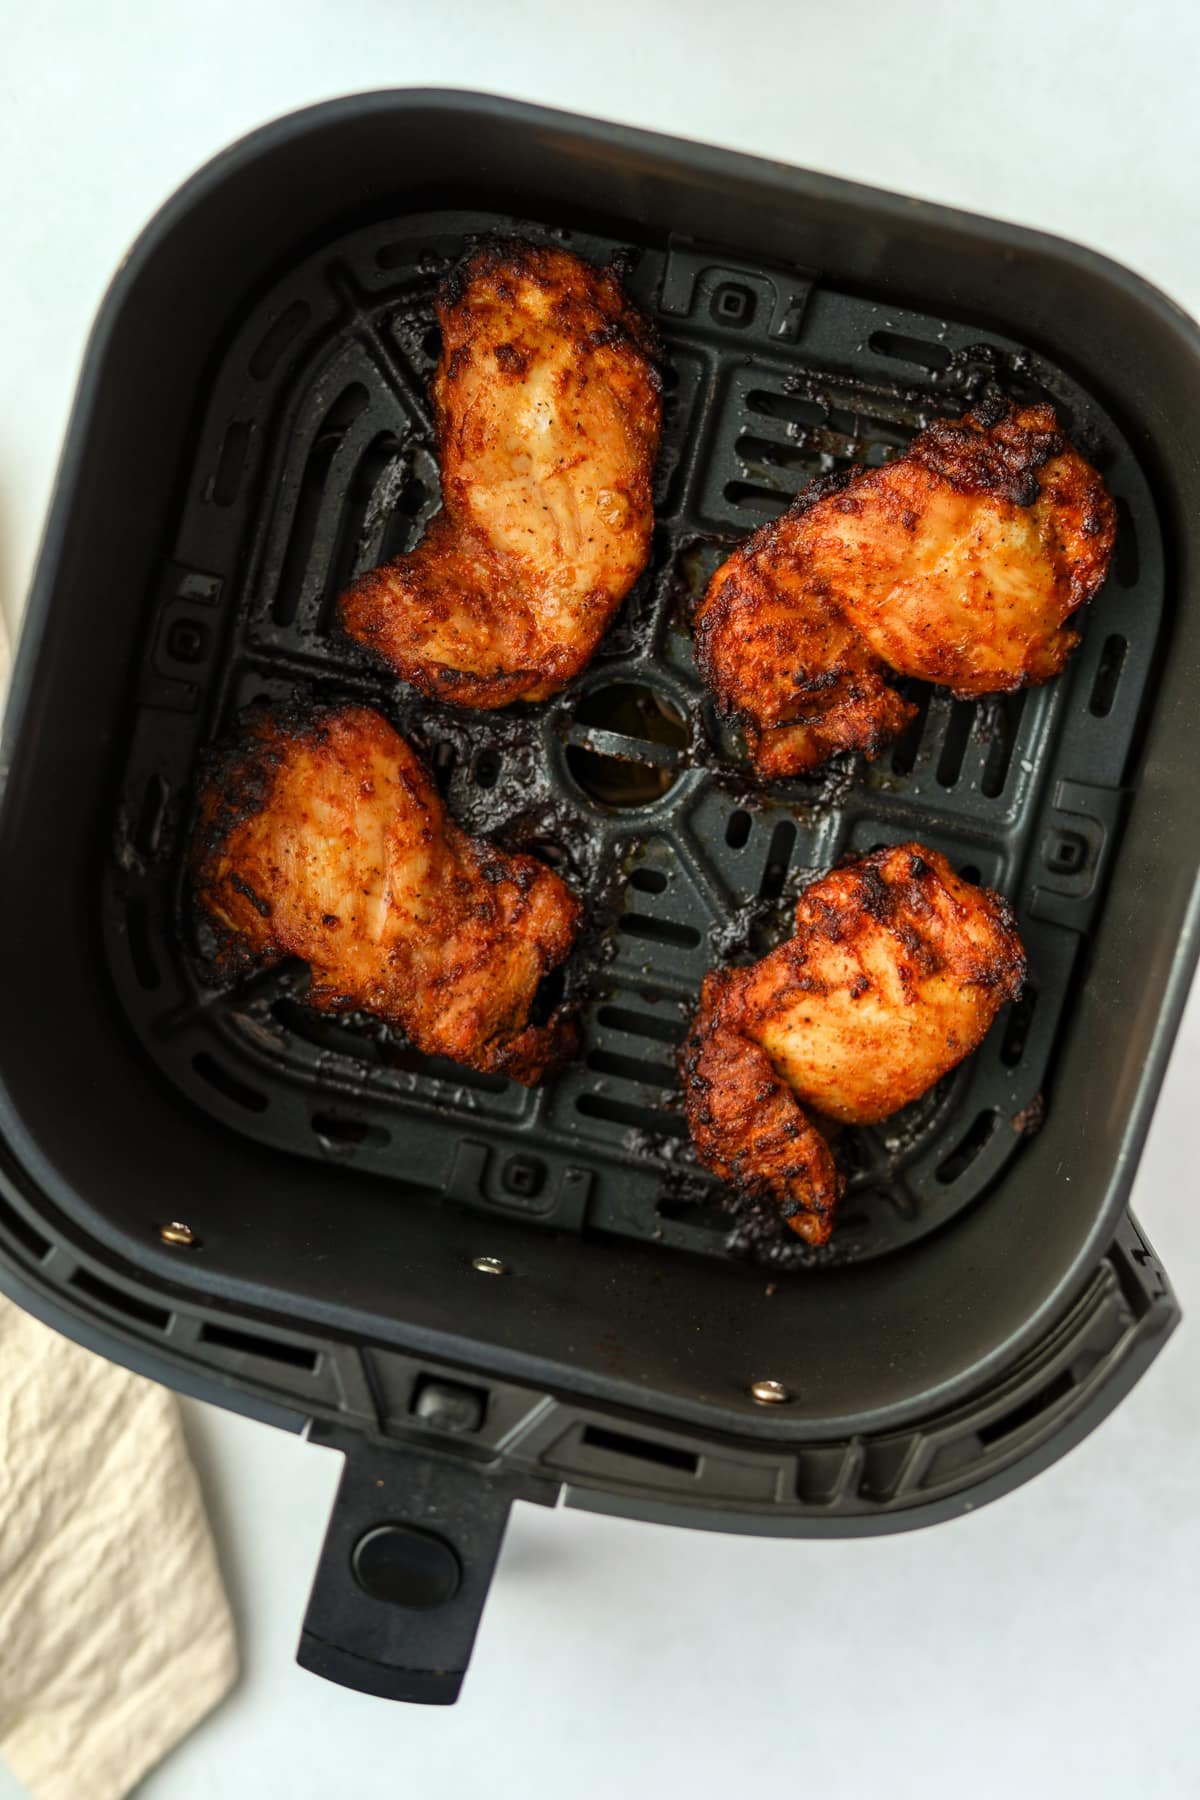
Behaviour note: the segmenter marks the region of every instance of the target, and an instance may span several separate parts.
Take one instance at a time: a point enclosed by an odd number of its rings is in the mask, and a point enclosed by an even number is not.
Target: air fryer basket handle
[[[300,1666],[340,1684],[379,1697],[426,1704],[451,1704],[458,1698],[514,1498],[520,1493],[534,1499],[553,1499],[513,1477],[489,1476],[459,1459],[377,1447],[350,1433],[322,1431],[319,1438],[346,1450],[345,1462],[297,1650]]]

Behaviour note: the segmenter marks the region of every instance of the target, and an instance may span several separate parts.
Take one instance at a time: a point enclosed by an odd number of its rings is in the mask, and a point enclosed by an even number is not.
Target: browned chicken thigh
[[[234,972],[299,957],[311,966],[310,1005],[326,1011],[362,1009],[400,1027],[418,1049],[532,1085],[551,1072],[575,1049],[574,1026],[560,1010],[544,1026],[528,1023],[538,984],[569,952],[582,919],[582,905],[556,874],[532,857],[508,854],[465,833],[449,818],[422,762],[382,716],[364,706],[262,710],[246,717],[240,740],[215,758],[201,791],[192,868],[197,899],[217,932],[220,960]]]
[[[780,519],[756,532],[715,573],[696,617],[698,665],[724,711],[741,722],[752,761],[765,778],[799,774],[841,749],[873,756],[902,729],[913,710],[888,683],[892,674],[917,677],[971,696],[1040,684],[1059,672],[1079,638],[1067,621],[1100,588],[1109,567],[1115,535],[1115,508],[1101,478],[1065,440],[1051,407],[995,401],[956,420],[938,420],[915,439],[906,454],[878,468],[813,483]]]
[[[1024,979],[1025,957],[1009,908],[1002,897],[961,880],[940,853],[912,842],[845,863],[806,889],[797,904],[794,936],[753,966],[710,973],[679,1060],[687,1118],[702,1164],[744,1192],[777,1201],[793,1230],[814,1246],[829,1239],[841,1181],[828,1136],[835,1123],[876,1123],[920,1095],[978,1046],[1003,1002],[1017,997]]]
[[[652,480],[662,420],[652,328],[625,294],[615,271],[598,269],[565,250],[512,241],[481,247],[447,279],[437,301],[443,351],[431,386],[442,476],[443,508],[415,550],[357,579],[340,599],[342,626],[423,693],[460,705],[485,709],[545,698],[585,666],[649,557],[653,519]]]

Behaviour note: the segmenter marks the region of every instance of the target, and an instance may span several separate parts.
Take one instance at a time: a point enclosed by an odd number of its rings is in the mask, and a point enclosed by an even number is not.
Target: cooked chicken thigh
[[[845,748],[872,756],[901,729],[914,710],[888,685],[889,671],[948,686],[964,697],[1040,684],[1059,672],[1079,638],[1067,621],[1100,588],[1109,567],[1115,536],[1115,508],[1101,478],[1064,439],[1051,406],[995,401],[956,420],[938,420],[915,439],[906,454],[878,468],[816,482],[776,521],[753,534],[714,574],[695,621],[699,665],[723,709],[741,721],[755,768],[766,777],[799,774]]]
[[[1009,908],[1002,897],[961,880],[937,851],[910,843],[845,863],[806,889],[797,905],[795,935],[753,966],[710,973],[680,1059],[687,1118],[703,1164],[748,1194],[776,1199],[794,1231],[813,1245],[828,1240],[841,1183],[827,1134],[832,1122],[874,1124],[920,1095],[978,1046],[1003,1002],[1017,997],[1024,977],[1025,957]]]
[[[548,697],[589,662],[614,615],[648,560],[653,520],[652,477],[660,436],[661,404],[652,328],[623,291],[616,272],[598,269],[563,249],[510,241],[479,248],[444,283],[437,304],[443,348],[432,386],[444,506],[415,550],[357,579],[340,600],[343,627],[424,693],[462,706],[491,708]]]
[[[418,1049],[533,1085],[558,1066],[575,1049],[574,1027],[560,1011],[542,1025],[528,1023],[538,984],[569,952],[583,917],[580,902],[554,873],[530,856],[511,855],[466,834],[448,817],[422,762],[380,714],[360,706],[266,710],[246,715],[240,740],[217,756],[202,786],[192,863],[197,899],[217,932],[220,960],[234,972],[299,957],[311,965],[310,1005],[328,1011],[362,1009],[400,1027]]]

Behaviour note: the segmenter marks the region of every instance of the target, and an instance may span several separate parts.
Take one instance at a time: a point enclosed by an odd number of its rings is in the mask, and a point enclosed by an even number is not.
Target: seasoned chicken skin
[[[509,241],[481,247],[447,279],[436,302],[443,348],[432,386],[444,505],[415,550],[357,579],[340,599],[342,626],[423,693],[460,705],[486,709],[546,698],[584,667],[649,557],[653,519],[652,480],[662,421],[652,327],[623,292],[617,273],[596,268],[565,250]]]
[[[763,777],[788,776],[815,767],[837,750],[857,750],[871,758],[902,728],[914,710],[888,683],[893,673],[948,686],[963,697],[1041,684],[1060,671],[1079,638],[1067,621],[1100,588],[1109,567],[1115,536],[1115,508],[1101,478],[1065,440],[1050,405],[1017,406],[998,399],[956,420],[937,420],[915,439],[906,454],[881,467],[814,482],[780,519],[754,533],[715,573],[696,617],[698,665],[723,709],[741,721],[752,761]]]
[[[923,1093],[979,1045],[1002,1003],[1018,996],[1026,960],[1008,905],[999,895],[959,879],[939,852],[909,843],[844,863],[805,890],[796,907],[795,934],[754,966],[709,973],[680,1060],[686,1115],[701,1161],[722,1179],[753,1196],[776,1200],[793,1230],[814,1246],[828,1240],[842,1183],[827,1135],[837,1123],[876,1123]]]
[[[469,837],[449,818],[422,762],[381,715],[363,706],[264,710],[245,714],[240,739],[216,758],[201,788],[192,862],[196,897],[217,932],[220,960],[232,973],[301,957],[311,968],[310,1005],[326,1011],[361,1009],[400,1027],[417,1049],[533,1085],[563,1062],[575,1047],[574,1027],[560,1011],[542,1026],[528,1023],[538,983],[570,950],[582,920],[582,905],[556,874],[536,860]]]

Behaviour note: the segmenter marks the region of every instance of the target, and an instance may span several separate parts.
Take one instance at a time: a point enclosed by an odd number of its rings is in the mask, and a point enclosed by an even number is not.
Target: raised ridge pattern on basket
[[[1111,419],[1067,376],[997,334],[841,294],[798,272],[758,268],[691,244],[639,248],[523,222],[460,214],[388,221],[345,236],[286,275],[243,323],[213,380],[191,477],[151,615],[105,909],[110,960],[129,1015],[159,1067],[210,1114],[269,1144],[365,1169],[412,1186],[556,1226],[621,1233],[720,1256],[747,1248],[782,1262],[867,1258],[925,1235],[994,1184],[1039,1116],[1078,951],[1094,917],[1120,818],[1120,787],[1157,639],[1163,602],[1162,550],[1153,504],[1137,462]],[[1025,694],[966,703],[914,682],[917,719],[884,757],[762,792],[746,779],[694,673],[687,615],[715,563],[816,473],[887,460],[933,415],[956,412],[992,383],[1017,397],[1046,396],[1109,481],[1122,515],[1115,573],[1086,616],[1084,642],[1062,679]],[[472,236],[492,229],[560,240],[596,260],[623,253],[633,290],[657,317],[669,356],[653,562],[588,670],[554,701],[498,714],[457,714],[418,699],[336,633],[336,597],[351,575],[415,544],[440,501],[425,389],[439,348],[431,304],[438,279]],[[596,927],[564,978],[583,1005],[583,1054],[553,1086],[532,1092],[422,1055],[368,1019],[330,1020],[304,1007],[302,970],[289,966],[225,992],[206,985],[185,903],[184,863],[198,758],[249,700],[299,692],[375,703],[424,749],[460,821],[545,856],[586,891]],[[756,956],[787,933],[796,892],[841,855],[914,836],[944,851],[961,872],[1011,897],[1030,953],[1030,988],[966,1065],[885,1125],[842,1138],[851,1187],[832,1245],[818,1254],[781,1240],[770,1219],[732,1216],[718,1187],[695,1168],[679,1110],[672,1057],[703,972],[718,959]]]

